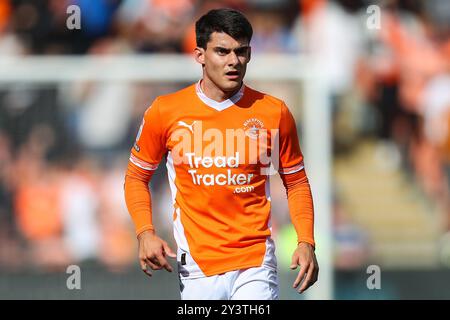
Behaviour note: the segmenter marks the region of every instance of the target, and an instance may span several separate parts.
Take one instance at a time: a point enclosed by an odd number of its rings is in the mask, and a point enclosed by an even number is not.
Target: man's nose
[[[228,64],[230,66],[234,66],[238,65],[240,61],[239,61],[238,57],[235,52],[232,51],[229,55],[229,59]]]

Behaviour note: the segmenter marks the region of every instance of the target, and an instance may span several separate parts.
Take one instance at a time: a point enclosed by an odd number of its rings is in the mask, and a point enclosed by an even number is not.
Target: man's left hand
[[[304,242],[300,242],[297,247],[293,254],[292,258],[292,262],[290,267],[293,271],[300,265],[300,270],[296,279],[292,287],[297,288],[301,282],[302,283],[297,292],[302,293],[306,290],[316,282],[318,278],[319,268],[315,254],[313,246],[311,244]]]

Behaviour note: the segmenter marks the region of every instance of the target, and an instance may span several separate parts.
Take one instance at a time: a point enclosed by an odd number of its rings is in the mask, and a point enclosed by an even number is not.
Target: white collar
[[[207,105],[219,111],[222,111],[230,107],[239,101],[242,97],[244,93],[244,84],[242,83],[241,87],[238,92],[228,99],[221,102],[216,101],[206,96],[202,90],[200,84],[201,80],[199,80],[196,85],[196,93],[200,100],[201,100]]]

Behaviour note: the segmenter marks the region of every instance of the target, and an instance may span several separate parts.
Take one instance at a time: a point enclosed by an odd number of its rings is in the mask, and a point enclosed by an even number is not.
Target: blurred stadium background
[[[176,66],[195,46],[194,21],[209,9],[227,6],[244,11],[254,27],[252,46],[254,60],[249,65],[249,85],[284,99],[296,117],[308,167],[314,168],[311,178],[317,218],[330,213],[330,229],[316,228],[319,261],[321,243],[331,242],[332,299],[450,299],[450,293],[450,39],[450,0],[389,0],[383,1],[345,0],[223,0],[0,0],[0,298],[73,299],[179,299],[177,275],[159,271],[150,280],[139,270],[135,234],[123,200],[123,180],[129,153],[144,111],[156,96],[174,91],[192,82],[182,68],[166,78],[160,68],[146,68],[146,60],[154,67],[156,59],[166,59],[162,67],[170,69],[171,58]],[[305,299],[290,288],[296,273],[288,271],[294,233],[290,225],[283,185],[276,178],[272,180],[273,220],[283,299]],[[174,246],[170,219],[171,207],[165,167],[161,165],[151,184],[154,202],[154,219],[160,233]],[[320,85],[316,91],[302,90],[310,85],[308,77],[292,77],[309,72],[304,64],[295,64],[288,70],[277,70],[281,57],[313,59],[318,66]],[[73,263],[81,267],[81,290],[68,290],[66,268]],[[67,7],[74,4],[81,8],[81,30],[70,30],[66,27]],[[381,290],[369,290],[366,284],[370,264],[381,267]],[[381,28],[368,28],[368,7],[374,4],[381,8]],[[314,101],[324,101],[330,116],[330,126],[314,109]],[[314,149],[329,146],[330,161],[313,156]],[[100,64],[112,57],[122,62],[118,72],[111,63]],[[256,73],[263,62],[262,70],[273,70],[266,78]],[[329,183],[321,184],[322,172],[330,172]],[[91,73],[83,73],[91,62]]]

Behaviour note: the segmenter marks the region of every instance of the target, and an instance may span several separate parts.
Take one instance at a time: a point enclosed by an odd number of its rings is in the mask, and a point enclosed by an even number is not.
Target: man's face
[[[202,48],[196,48],[196,60],[204,66],[204,77],[214,83],[214,85],[224,92],[234,91],[239,88],[245,75],[247,63],[250,61],[251,50],[247,40],[237,40],[225,33],[215,32],[211,34],[206,50]]]

